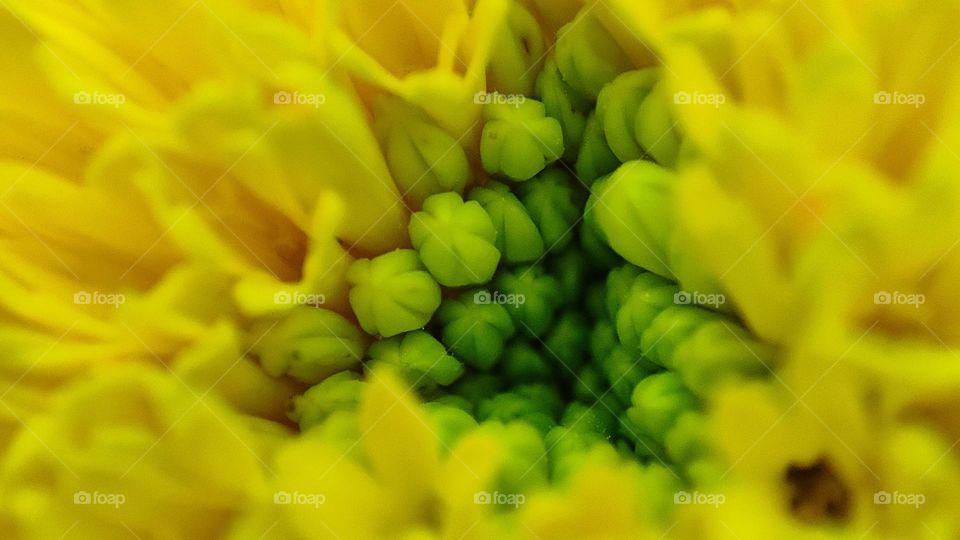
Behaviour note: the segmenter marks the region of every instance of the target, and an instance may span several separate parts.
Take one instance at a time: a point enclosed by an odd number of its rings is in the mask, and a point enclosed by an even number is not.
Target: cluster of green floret
[[[514,3],[508,34],[500,40],[487,78],[493,91],[485,97],[480,164],[489,177],[468,187],[471,167],[461,145],[420,111],[400,102],[381,102],[378,129],[391,171],[414,212],[409,224],[410,248],[356,261],[348,272],[350,304],[365,336],[341,320],[312,314],[318,325],[294,324],[301,334],[282,334],[270,346],[289,374],[312,373],[304,382],[317,383],[295,400],[290,415],[304,431],[315,430],[349,450],[357,437],[356,406],[365,379],[385,365],[402,375],[418,391],[446,448],[469,429],[496,430],[516,451],[512,488],[564,475],[584,452],[601,443],[643,462],[667,480],[707,478],[715,466],[704,438],[702,407],[713,386],[726,377],[763,376],[770,353],[728,315],[685,301],[672,269],[681,262],[671,248],[671,221],[667,196],[683,146],[656,68],[635,70],[611,38],[592,20],[577,21],[559,31],[555,51],[541,59],[546,43],[531,15]],[[362,357],[362,372],[342,369]]]

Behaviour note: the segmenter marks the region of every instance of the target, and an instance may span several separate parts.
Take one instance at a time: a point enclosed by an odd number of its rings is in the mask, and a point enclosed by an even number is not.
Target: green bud
[[[479,429],[501,443],[505,449],[504,462],[495,482],[494,488],[503,493],[522,494],[545,484],[549,480],[548,460],[543,459],[547,451],[545,447],[541,432],[524,422],[501,422],[491,421],[482,423]]]
[[[555,119],[560,123],[563,135],[564,147],[564,159],[571,161],[575,160],[583,139],[583,135],[586,125],[586,119],[593,107],[590,100],[577,92],[563,80],[553,58],[547,60],[536,82],[536,91],[539,98],[544,104],[547,115]]]
[[[435,401],[423,404],[433,431],[440,440],[441,451],[449,451],[463,435],[477,428],[477,422],[469,413],[458,407]]]
[[[481,135],[481,159],[484,170],[491,174],[499,174],[516,181],[527,181],[563,155],[563,137],[560,125],[555,119],[546,116],[544,105],[538,101],[527,99],[515,104],[495,102],[484,106],[484,117],[486,121]]]
[[[556,276],[560,284],[560,292],[563,297],[564,304],[568,305],[579,301],[583,295],[583,289],[586,284],[587,273],[589,269],[585,254],[578,247],[572,246],[549,258],[546,266],[551,269],[551,273]]]
[[[673,495],[686,487],[675,471],[658,461],[651,461],[643,466],[641,470],[642,479],[639,484],[644,486],[645,492],[655,496],[644,497],[643,503],[646,514],[657,523],[668,523],[670,519],[675,517],[677,509]]]
[[[561,419],[561,424],[572,429],[593,431],[605,438],[611,437],[616,433],[618,426],[618,420],[609,410],[602,405],[592,406],[575,402],[568,405]]]
[[[597,17],[591,13],[588,7],[579,13],[575,19],[558,30],[555,44],[557,65],[565,81],[578,91],[593,98],[597,98],[602,88],[612,81],[617,75],[632,68],[632,63],[627,55],[605,28]]]
[[[366,347],[366,338],[356,326],[341,315],[329,310],[305,306],[297,306],[278,322],[264,321],[254,326],[253,333],[256,338],[253,350],[257,355],[265,372],[276,377],[286,375],[308,384],[315,384],[333,374],[358,366]]]
[[[675,296],[679,289],[675,284],[649,272],[643,272],[634,279],[627,293],[623,295],[623,302],[618,311],[615,320],[619,341],[629,349],[637,350],[640,346],[642,334],[652,323],[655,317],[668,307],[674,305]]]
[[[625,450],[626,455],[632,454],[638,458],[651,462],[655,462],[666,463],[668,459],[662,445],[649,435],[626,414],[620,414],[618,418],[619,425],[618,434],[622,441],[629,444]]]
[[[538,408],[547,414],[552,418],[558,418],[564,407],[564,401],[557,389],[553,386],[541,383],[532,383],[514,386],[512,392],[517,395],[522,396],[534,403],[536,403]]]
[[[463,374],[463,365],[455,358],[449,355],[443,345],[427,332],[416,331],[378,341],[371,345],[368,351],[369,358],[368,369],[375,369],[382,365],[390,365],[409,382],[420,388],[430,388],[449,385]]]
[[[299,424],[301,431],[305,432],[311,428],[322,423],[332,414],[337,411],[355,411],[358,405],[361,393],[365,384],[355,372],[340,372],[311,387],[303,394],[294,398],[291,402],[289,418]]]
[[[568,477],[581,467],[585,456],[594,449],[607,444],[607,440],[597,432],[590,430],[584,430],[562,426],[556,426],[549,431],[545,438],[545,442],[548,452],[552,478],[557,481]]]
[[[524,266],[501,274],[495,281],[496,287],[500,293],[516,299],[515,303],[506,309],[516,323],[518,329],[537,336],[543,336],[551,325],[556,311],[559,307],[562,300],[556,293],[560,286],[558,281],[555,277],[545,273],[539,266]]]
[[[633,451],[636,457],[653,462],[667,463],[669,459],[664,449],[658,442],[648,435],[639,433],[639,428],[633,424],[629,417],[624,416],[621,420],[621,427],[620,436],[633,442]]]
[[[463,192],[470,174],[470,168],[465,150],[455,138],[441,128],[419,109],[399,99],[383,99],[378,105],[376,115],[376,130],[391,174],[402,195],[416,207],[420,207],[424,200],[431,195],[448,191]]]
[[[540,433],[544,434],[556,424],[554,418],[532,406],[529,399],[510,393],[505,393],[483,401],[478,405],[477,414],[481,421],[495,420],[502,422],[522,421],[529,424]]]
[[[580,221],[582,204],[578,205],[579,194],[572,185],[573,179],[560,168],[548,168],[533,179],[520,187],[521,199],[540,232],[548,251],[563,249],[573,237],[575,225]]]
[[[513,336],[516,329],[507,308],[503,304],[476,301],[479,293],[467,292],[458,297],[445,300],[438,313],[438,319],[443,326],[442,335],[443,342],[456,356],[477,369],[488,370],[494,366],[503,352],[506,340]]]
[[[414,214],[409,223],[409,234],[412,243],[426,267],[441,285],[452,287],[485,283],[491,279],[500,259],[500,253],[496,247],[497,231],[483,207],[475,201],[464,202],[458,193],[449,192],[430,196],[424,203],[423,210]]]
[[[673,168],[676,164],[680,149],[681,141],[676,122],[671,111],[670,98],[663,83],[658,83],[642,102],[637,111],[633,130],[646,155],[653,158],[664,167]]]
[[[625,162],[642,159],[647,156],[645,150],[640,146],[636,120],[638,111],[658,80],[658,70],[654,68],[642,69],[621,74],[601,90],[597,103],[596,114],[602,125],[606,142],[620,162]]]
[[[607,320],[601,320],[594,324],[593,328],[590,334],[590,349],[591,357],[596,361],[606,358],[619,344],[616,334],[615,328],[611,322]]]
[[[518,386],[509,392],[498,394],[492,398],[481,401],[477,408],[477,415],[480,420],[497,420],[505,423],[519,420],[528,423],[544,436],[556,423],[556,419],[560,406],[560,399],[553,388],[545,385],[534,384]]]
[[[342,455],[346,458],[358,462],[363,462],[366,458],[364,448],[359,442],[362,437],[360,427],[359,411],[355,409],[333,411],[323,422],[312,427],[309,432],[304,432],[304,437],[321,441],[325,444],[331,445]]]
[[[587,353],[589,337],[588,328],[588,323],[584,316],[578,311],[567,311],[559,319],[547,335],[544,341],[546,348],[550,351],[551,360],[560,362],[566,367],[559,367],[558,371],[565,376],[580,369],[587,359]]]
[[[615,321],[620,308],[625,301],[629,292],[637,278],[644,271],[631,264],[627,264],[611,270],[607,275],[606,284],[606,296],[605,300],[606,310],[606,314],[611,320]]]
[[[650,360],[680,374],[687,386],[697,395],[707,395],[711,389],[724,381],[766,376],[775,366],[775,357],[773,347],[755,340],[746,329],[724,316],[714,312],[693,306],[681,305],[668,307],[656,317],[642,335],[641,347]]]
[[[453,386],[452,390],[456,395],[461,396],[471,403],[471,409],[475,409],[476,405],[501,391],[503,384],[501,378],[493,374],[485,373],[472,372],[465,375]]]
[[[592,111],[587,119],[581,143],[578,152],[575,167],[577,177],[588,186],[601,177],[611,173],[619,167],[621,163],[608,145],[603,130],[603,125],[596,113]]]
[[[606,319],[606,308],[605,304],[606,296],[606,291],[604,285],[597,283],[591,283],[587,288],[587,292],[584,300],[588,314],[592,320],[597,320]]]
[[[632,161],[624,164],[609,176],[593,184],[591,200],[587,203],[611,248],[629,262],[669,279],[674,277],[669,265],[668,251],[673,230],[673,191],[675,179],[674,174],[653,163],[645,161]]]
[[[625,411],[617,416],[617,435],[622,438],[624,443],[628,443],[627,455],[633,454],[638,457],[647,458],[657,456],[665,460],[665,455],[662,446],[648,435],[632,420]],[[629,405],[630,401],[629,398],[626,403]]]
[[[351,287],[349,294],[350,303],[363,329],[370,334],[388,337],[423,327],[430,319],[440,304],[441,298],[440,288],[431,275],[425,271],[415,251],[409,250],[395,250],[372,259],[360,259],[355,261],[349,270],[347,277]]]
[[[709,443],[707,439],[709,431],[706,415],[698,411],[688,411],[680,413],[665,436],[664,445],[667,453],[673,462],[686,464],[701,458],[708,457],[709,451]]]
[[[552,363],[529,344],[521,341],[508,344],[501,363],[504,374],[511,382],[532,382],[549,380],[553,372]]]
[[[596,215],[591,206],[597,204],[596,199],[590,198],[585,206],[583,216],[583,223],[580,229],[580,244],[586,254],[588,264],[593,268],[599,270],[609,270],[619,265],[623,264],[624,260],[610,248],[596,220]]]
[[[623,403],[629,403],[635,386],[644,378],[660,368],[642,356],[631,352],[623,346],[617,346],[602,361],[602,368],[610,385],[612,393]]]
[[[537,261],[545,251],[544,242],[537,227],[526,208],[507,186],[498,182],[490,182],[485,186],[472,188],[468,198],[479,203],[488,214],[496,230],[496,246],[505,261],[512,264]]]
[[[671,372],[663,372],[650,375],[639,382],[634,389],[631,399],[632,406],[627,412],[632,421],[646,434],[662,444],[665,440],[667,433],[674,425],[681,414],[698,408],[699,404],[697,399],[686,387],[678,374]]]
[[[591,403],[595,402],[598,396],[602,396],[606,392],[607,386],[607,382],[605,377],[599,370],[597,366],[591,363],[584,366],[579,372],[574,385],[573,392],[574,398],[582,402]]]
[[[435,403],[457,408],[460,409],[469,414],[473,414],[473,403],[465,397],[453,394],[444,394],[431,400],[430,403]],[[463,376],[458,381],[458,383],[464,381]]]
[[[713,319],[715,314],[701,308],[684,305],[675,305],[666,308],[659,313],[644,331],[641,346],[650,360],[667,369],[675,369],[675,351],[680,344],[689,339],[706,323]]]
[[[500,92],[517,95],[530,95],[542,61],[545,47],[544,38],[537,20],[518,2],[510,2],[504,28],[494,34],[493,48],[487,70],[488,84]]]

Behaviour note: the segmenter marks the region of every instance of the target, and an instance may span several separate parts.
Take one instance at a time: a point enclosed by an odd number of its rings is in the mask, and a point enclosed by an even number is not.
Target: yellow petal
[[[437,486],[439,465],[438,448],[438,438],[430,426],[410,388],[405,387],[396,376],[384,371],[375,374],[363,395],[360,409],[361,441],[373,472],[386,488],[397,494],[396,504],[414,521],[428,515],[436,502],[433,498]]]

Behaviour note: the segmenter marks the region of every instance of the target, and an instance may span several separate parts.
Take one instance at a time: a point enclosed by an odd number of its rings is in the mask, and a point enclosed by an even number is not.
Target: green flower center
[[[543,39],[528,14],[517,12],[497,48],[502,54],[491,68],[490,81],[496,91],[478,95],[485,107],[480,151],[482,168],[493,178],[463,194],[465,166],[440,160],[448,142],[423,114],[405,110],[390,117],[386,146],[393,171],[398,171],[420,210],[411,217],[409,235],[414,250],[400,250],[356,263],[350,272],[352,307],[363,329],[379,339],[366,352],[365,371],[391,366],[419,391],[445,447],[476,425],[497,427],[517,450],[514,474],[500,481],[516,491],[534,482],[565,476],[585,453],[602,444],[645,464],[669,486],[716,481],[724,471],[707,445],[703,406],[720,382],[766,376],[772,353],[729,314],[723,295],[714,290],[688,291],[677,284],[677,268],[693,264],[674,251],[674,220],[671,198],[683,144],[657,69],[630,70],[621,50],[591,22],[560,31],[556,51],[541,66],[531,53]],[[337,414],[356,406],[361,379],[352,374],[329,378],[298,399],[291,414],[305,428],[332,422]]]

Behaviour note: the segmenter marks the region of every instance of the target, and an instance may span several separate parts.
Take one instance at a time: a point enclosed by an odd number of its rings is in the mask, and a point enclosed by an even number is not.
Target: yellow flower
[[[466,433],[450,447],[443,443],[427,412],[391,372],[379,371],[370,378],[363,393],[357,418],[356,454],[347,453],[315,430],[278,452],[275,482],[260,496],[263,503],[233,530],[236,537],[330,538],[645,538],[658,528],[651,520],[655,507],[669,497],[659,481],[635,464],[626,462],[609,447],[599,447],[585,456],[581,466],[562,485],[551,487],[534,485],[517,493],[500,493],[501,480],[515,487],[525,469],[529,473],[544,461],[539,460],[529,467],[509,444],[508,429],[491,423]]]
[[[349,81],[293,16],[289,21],[227,1],[153,5],[12,1],[0,14],[3,40],[0,64],[11,76],[0,92],[0,118],[8,128],[0,144],[0,215],[4,255],[0,268],[0,322],[8,356],[0,379],[9,384],[0,429],[0,449],[22,419],[44,408],[50,391],[101,364],[137,362],[169,365],[201,392],[210,388],[245,412],[282,420],[286,399],[299,389],[289,381],[265,376],[249,353],[258,337],[248,332],[252,321],[276,322],[298,303],[318,303],[349,317],[344,275],[355,254],[375,254],[404,244],[407,213],[391,180],[364,108]]]
[[[464,0],[416,1],[394,2],[383,0],[366,0],[341,5],[331,21],[329,43],[346,67],[365,82],[421,107],[443,127],[460,136],[469,131],[479,133],[480,106],[472,100],[475,93],[485,89],[485,72],[494,32],[505,16],[507,5],[506,0],[480,0],[470,7]],[[412,42],[410,47],[397,46],[396,37],[403,35]],[[372,100],[372,89],[368,87],[365,94]]]
[[[686,142],[681,154],[675,209],[679,222],[674,239],[685,252],[698,254],[699,267],[678,273],[681,283],[718,282],[752,330],[781,347],[781,367],[766,387],[726,390],[709,409],[716,425],[713,438],[732,468],[723,478],[728,502],[719,512],[693,506],[688,513],[718,537],[825,536],[838,532],[829,523],[839,523],[852,538],[868,534],[906,534],[907,524],[929,523],[937,535],[954,536],[958,526],[946,509],[954,497],[943,492],[955,481],[956,393],[960,391],[954,347],[960,326],[954,270],[960,260],[954,246],[960,230],[960,190],[957,186],[958,55],[950,28],[960,15],[960,2],[895,1],[882,4],[854,2],[641,2],[639,10],[625,2],[610,2],[611,10],[661,58],[674,112]],[[873,494],[884,491],[927,494],[927,503],[918,508],[873,503]],[[808,487],[805,498],[789,499],[799,483]],[[797,525],[804,518],[822,525],[812,529]],[[842,485],[844,498],[829,498]]]
[[[678,516],[687,528],[720,538],[789,537],[805,538],[838,537],[848,538],[908,536],[914,534],[919,523],[926,523],[936,535],[954,536],[960,525],[953,511],[958,499],[952,487],[960,474],[960,462],[951,451],[952,438],[927,426],[877,419],[887,408],[874,385],[861,383],[858,370],[837,365],[827,376],[809,375],[796,394],[782,386],[759,385],[729,389],[719,395],[713,409],[714,438],[728,466],[716,485],[704,488],[724,495],[723,505],[691,507]],[[921,410],[909,412],[916,419]]]
[[[126,534],[123,524],[142,533],[177,537],[218,535],[243,508],[265,473],[266,455],[250,456],[250,418],[234,418],[236,412],[284,422],[287,400],[304,387],[292,379],[268,377],[252,350],[302,302],[350,316],[344,275],[355,255],[373,255],[405,244],[407,212],[391,179],[363,103],[342,70],[294,16],[287,21],[233,2],[212,1],[150,5],[11,1],[0,12],[0,66],[9,76],[0,90],[0,119],[7,128],[0,137],[0,293],[0,342],[5,352],[0,374],[0,459],[6,488],[0,529],[18,536],[61,536],[78,520],[74,534],[85,537]],[[69,504],[73,492],[125,493],[129,502],[116,511]],[[96,375],[127,364],[167,367],[172,373],[137,376],[124,383]],[[57,517],[30,523],[38,513]],[[306,331],[334,333],[321,325]],[[203,404],[192,404],[192,395],[204,396]]]
[[[338,447],[316,436],[306,436],[284,448],[277,456],[277,475],[272,492],[263,491],[263,500],[268,503],[260,514],[252,513],[249,522],[240,526],[239,537],[256,536],[268,533],[274,537],[337,537],[344,538],[417,537],[421,535],[472,538],[488,537],[489,526],[483,522],[490,512],[489,506],[475,504],[475,494],[488,489],[505,458],[502,443],[481,431],[467,435],[451,449],[444,449],[416,398],[389,373],[383,372],[372,377],[363,394],[357,418],[359,461],[344,455]],[[270,529],[279,519],[280,525]]]
[[[173,2],[0,0],[0,122],[0,351],[0,532],[15,537],[149,537],[523,538],[770,537],[805,538],[915,535],[917,522],[939,537],[957,537],[959,404],[960,284],[960,184],[960,48],[954,47],[960,0],[895,0],[883,3],[827,0],[561,0],[210,0]],[[438,426],[429,405],[423,406],[393,374],[375,370],[350,389],[364,388],[355,411],[353,393],[302,397],[312,428],[293,439],[286,410],[291,397],[340,370],[359,371],[367,342],[349,303],[347,273],[353,262],[409,246],[408,217],[435,191],[465,191],[485,178],[479,158],[485,91],[530,92],[558,34],[563,38],[554,90],[597,95],[619,70],[657,66],[656,96],[671,102],[640,117],[670,126],[671,162],[656,232],[671,244],[657,273],[677,278],[682,288],[728,294],[730,312],[777,353],[768,381],[710,389],[702,419],[712,428],[705,442],[678,428],[667,447],[698,461],[676,467],[699,482],[692,494],[678,490],[667,466],[634,463],[603,441],[566,461],[577,465],[550,479],[551,451],[524,423]],[[585,155],[603,169],[608,136],[574,106],[594,145]],[[627,147],[634,158],[652,139],[646,133]],[[624,233],[617,251],[638,246]],[[590,349],[604,349],[600,331]]]
[[[172,494],[192,476],[207,499],[189,510],[214,512],[205,520],[185,519],[178,533],[174,513],[146,512],[142,493],[131,493],[125,520],[85,520],[80,532],[119,527],[199,536],[223,528],[265,472],[236,451],[238,463],[195,462],[198,469],[168,471],[174,478],[156,476],[159,464],[145,458],[145,472],[127,477],[110,468],[126,467],[158,434],[156,456],[178,460],[217,456],[236,439],[237,426],[210,426],[206,418],[195,441],[185,440],[171,410],[198,423],[197,410],[185,406],[184,390],[209,398],[216,417],[227,414],[217,398],[238,412],[284,421],[287,399],[304,388],[288,378],[269,378],[252,352],[275,327],[297,332],[332,333],[325,325],[305,329],[289,328],[297,304],[313,304],[351,318],[344,274],[355,256],[372,256],[406,244],[407,208],[392,180],[370,122],[371,90],[375,86],[423,107],[456,137],[478,134],[479,107],[471,98],[482,87],[491,41],[507,2],[397,3],[384,14],[385,3],[179,1],[160,5],[11,1],[0,11],[0,66],[11,76],[0,91],[0,116],[7,128],[0,138],[0,335],[6,353],[1,378],[0,455],[10,490],[7,518],[19,524],[38,507],[44,511],[57,510],[61,492],[73,483],[54,481],[64,474],[36,447],[40,441],[54,447],[82,478],[140,491],[168,484]],[[72,424],[110,436],[91,447],[67,448]],[[122,372],[103,380],[97,374],[124,364],[168,366],[172,374]],[[413,28],[418,46],[396,47],[397,31]],[[46,524],[51,532],[84,507],[71,508]],[[143,413],[146,426],[128,425],[117,415]],[[94,408],[98,397],[121,412],[111,415]],[[124,392],[118,374],[138,373]],[[164,416],[154,420],[149,407],[162,408]],[[270,358],[272,373],[286,359]]]
[[[663,529],[655,518],[655,507],[664,505],[672,495],[639,467],[625,462],[608,448],[600,447],[588,455],[564,485],[559,486],[553,491],[534,495],[528,504],[522,508],[518,517],[521,531],[529,532],[531,538],[576,539],[583,538],[636,539],[661,537]]]
[[[705,255],[709,272],[722,283],[753,329],[775,343],[798,340],[811,319],[834,315],[836,304],[826,298],[839,293],[852,320],[868,311],[875,292],[925,293],[930,285],[947,295],[937,276],[952,266],[960,194],[947,178],[958,170],[955,156],[957,64],[948,27],[960,14],[960,4],[904,0],[873,7],[850,2],[803,2],[708,3],[668,9],[651,4],[650,18],[624,8],[624,19],[658,51],[674,99],[674,111],[688,141],[677,203],[687,250]],[[955,309],[942,306],[930,295],[926,322],[946,341],[956,334]],[[904,40],[908,27],[925,27],[924,36]],[[894,38],[902,45],[888,47]]]
[[[4,496],[0,512],[9,522],[4,534],[27,538],[71,537],[100,538],[130,534],[173,538],[218,536],[224,532],[262,489],[273,451],[287,436],[284,430],[262,421],[235,414],[216,400],[196,393],[183,383],[159,371],[134,366],[111,370],[104,369],[57,395],[48,412],[32,417],[4,456],[0,476]]]
[[[0,66],[13,76],[0,91],[0,118],[8,128],[0,145],[0,222],[5,233],[0,288],[3,292],[1,321],[13,360],[3,380],[17,381],[8,399],[14,417],[27,415],[48,390],[100,361],[158,361],[178,367],[181,355],[211,357],[212,366],[189,368],[212,375],[235,363],[217,386],[237,391],[227,397],[249,412],[279,419],[293,386],[253,374],[248,352],[258,337],[247,333],[250,320],[277,321],[298,303],[317,303],[350,317],[344,275],[355,255],[371,256],[406,244],[408,211],[390,175],[370,121],[371,84],[423,107],[456,138],[478,135],[479,106],[471,98],[482,87],[491,39],[507,9],[505,1],[425,3],[335,2],[176,2],[157,5],[13,1],[0,15],[3,39]],[[418,46],[397,47],[395,36],[412,28]],[[12,418],[3,421],[0,437],[14,429]],[[202,390],[219,378],[199,380]]]

